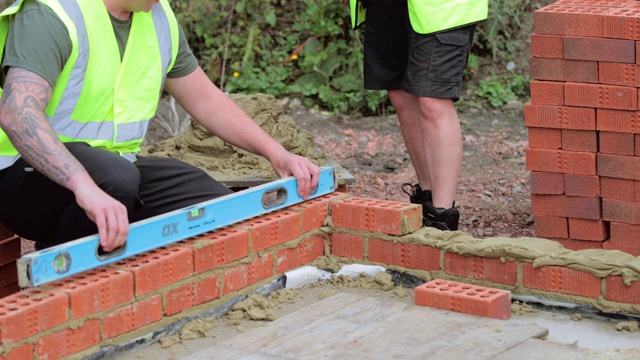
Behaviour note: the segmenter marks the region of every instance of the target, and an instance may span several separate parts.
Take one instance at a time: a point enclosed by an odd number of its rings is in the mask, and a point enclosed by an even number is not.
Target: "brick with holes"
[[[420,306],[433,307],[443,310],[450,311],[503,320],[509,319],[511,314],[511,293],[507,291],[452,281],[436,279],[421,285],[415,288],[415,303]]]

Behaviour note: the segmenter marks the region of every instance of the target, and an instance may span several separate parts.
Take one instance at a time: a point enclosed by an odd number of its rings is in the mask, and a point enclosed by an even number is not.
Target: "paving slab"
[[[351,294],[340,293],[275,320],[264,327],[256,328],[215,345],[201,350],[184,358],[189,360],[212,359],[348,359],[352,360],[361,359],[491,359],[532,339],[546,337],[548,329],[530,324],[517,323],[450,312],[403,303]]]

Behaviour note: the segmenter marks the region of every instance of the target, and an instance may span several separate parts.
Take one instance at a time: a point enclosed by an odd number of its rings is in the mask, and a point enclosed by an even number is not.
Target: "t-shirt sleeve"
[[[179,33],[179,48],[176,60],[173,67],[169,72],[167,76],[169,78],[179,78],[188,75],[194,71],[195,71],[198,66],[198,62],[190,48],[188,44],[182,27],[178,23]]]
[[[55,13],[47,6],[38,2],[25,2],[21,11],[16,14],[10,25],[2,66],[3,73],[6,74],[10,67],[19,67],[33,72],[46,80],[54,87],[58,78],[72,51],[72,46],[66,27]]]

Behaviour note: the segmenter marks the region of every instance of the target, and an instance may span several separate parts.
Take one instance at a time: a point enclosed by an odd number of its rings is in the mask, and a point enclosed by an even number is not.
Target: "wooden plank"
[[[202,351],[187,359],[216,359],[226,349],[240,349],[246,352],[252,352],[255,359],[269,359],[273,356],[297,359],[417,359],[434,358],[489,359],[531,338],[547,336],[548,330],[533,325],[515,324],[503,321],[444,311],[393,301],[363,297],[358,295],[341,293],[290,314],[269,324],[227,340],[217,346]]]

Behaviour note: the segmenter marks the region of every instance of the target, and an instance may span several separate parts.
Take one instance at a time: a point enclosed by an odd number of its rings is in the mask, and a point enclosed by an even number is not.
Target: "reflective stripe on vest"
[[[136,46],[128,46],[120,65],[109,62],[106,73],[118,75],[105,81],[95,69],[101,69],[94,63],[91,67],[91,52],[93,48],[90,44],[91,39],[105,40],[102,31],[94,27],[90,34],[84,16],[93,16],[92,21],[98,22],[106,20],[98,18],[100,9],[92,0],[40,0],[57,14],[68,29],[73,51],[58,80],[45,113],[62,142],[84,141],[95,147],[101,147],[120,154],[133,162],[153,117],[167,74],[177,55],[178,38],[177,23],[166,0],[152,6],[150,13],[151,18],[142,18],[150,14],[134,13],[127,44],[141,44],[145,49],[137,51]],[[138,58],[150,63],[151,75],[145,77],[141,75],[135,78],[137,92],[125,89],[135,80],[118,77],[124,73],[131,75],[133,68],[139,65]],[[9,152],[4,142],[9,140],[0,129],[0,170],[10,165],[19,157],[14,147]],[[98,88],[104,90],[105,84],[114,84],[108,95],[96,102],[88,101],[92,93],[86,89],[87,81],[98,80]],[[94,47],[103,51],[115,47],[101,43]],[[157,39],[150,42],[146,36],[154,32]],[[116,55],[110,53],[103,57],[108,61]],[[7,34],[1,32],[3,49]],[[8,23],[8,19],[3,18],[2,23]],[[118,91],[120,82],[125,84]],[[149,49],[158,49],[148,54]],[[21,0],[14,4],[19,7]]]

